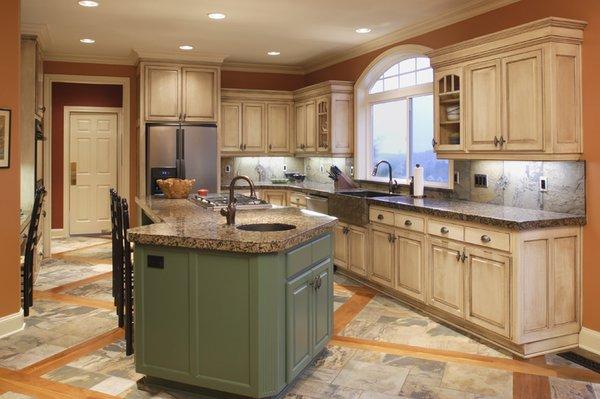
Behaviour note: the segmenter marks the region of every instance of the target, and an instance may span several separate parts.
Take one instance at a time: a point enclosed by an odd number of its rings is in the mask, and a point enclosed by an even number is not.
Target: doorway
[[[118,145],[121,109],[100,108],[79,110],[74,107],[65,107],[65,187],[64,216],[69,219],[63,226],[68,226],[69,234],[76,235],[104,234],[111,231],[109,191],[111,187],[118,190]]]

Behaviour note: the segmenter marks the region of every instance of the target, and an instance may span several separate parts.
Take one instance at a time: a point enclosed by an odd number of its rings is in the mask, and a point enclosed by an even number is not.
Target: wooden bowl
[[[157,184],[165,196],[165,198],[172,199],[184,199],[188,197],[192,188],[195,183],[195,179],[187,180],[189,179],[182,179],[171,178],[163,180],[161,179],[157,180]]]

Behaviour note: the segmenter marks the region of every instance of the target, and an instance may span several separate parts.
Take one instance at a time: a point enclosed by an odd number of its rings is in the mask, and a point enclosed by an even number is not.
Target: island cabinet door
[[[310,363],[314,337],[312,333],[313,327],[313,314],[314,278],[313,271],[309,270],[287,283],[286,291],[287,315],[287,381],[291,381]]]
[[[333,274],[331,261],[328,259],[313,269],[314,287],[313,315],[314,319],[314,338],[312,351],[313,355],[319,353],[325,346],[329,340],[332,334],[333,318],[332,299],[333,301]]]
[[[431,238],[429,249],[429,283],[428,300],[429,304],[437,308],[460,317],[464,317],[464,277],[462,257],[465,246],[449,241]]]

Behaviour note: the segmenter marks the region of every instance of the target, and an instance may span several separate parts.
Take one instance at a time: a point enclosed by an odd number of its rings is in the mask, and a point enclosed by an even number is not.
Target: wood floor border
[[[55,253],[51,253],[51,257],[53,257],[57,255],[62,255],[64,254],[78,251],[99,246],[111,244],[111,240],[109,236],[106,240],[106,242],[94,244],[82,247],[60,252]]]
[[[112,271],[108,271],[110,272],[106,272],[96,275],[92,276],[79,280],[78,280],[46,290],[38,292],[60,293],[67,290],[77,287],[85,285],[101,280],[112,278]]]
[[[376,294],[372,292],[361,292],[354,294],[335,311],[334,316],[334,321],[333,334],[336,335],[340,333],[364,308],[372,299]]]
[[[76,305],[85,306],[94,308],[110,310],[114,310],[115,306],[113,302],[71,295],[46,291],[34,291],[34,299],[52,300],[55,301],[68,303]]]
[[[65,365],[83,356],[87,355],[123,338],[124,334],[123,330],[118,327],[103,334],[99,335],[56,354],[20,370],[20,372],[29,375],[40,376]]]
[[[112,264],[112,258],[98,258],[94,257],[76,256],[70,255],[62,256],[58,255],[54,255],[50,258],[64,261],[68,261],[81,263],[92,264]]]

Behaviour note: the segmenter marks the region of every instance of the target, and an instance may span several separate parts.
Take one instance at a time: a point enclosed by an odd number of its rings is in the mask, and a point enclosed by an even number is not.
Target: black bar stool
[[[134,353],[133,344],[134,312],[133,293],[134,281],[132,259],[132,251],[130,242],[127,236],[127,231],[129,228],[129,213],[128,204],[126,199],[122,199],[122,211],[124,254],[124,291],[125,325],[126,355],[128,356]]]
[[[33,269],[35,254],[35,249],[39,239],[39,224],[42,211],[43,202],[46,194],[46,189],[42,186],[36,188],[33,208],[25,247],[24,260],[21,271],[22,283],[23,311],[25,317],[29,316],[29,310],[33,305],[33,279],[34,281]]]

